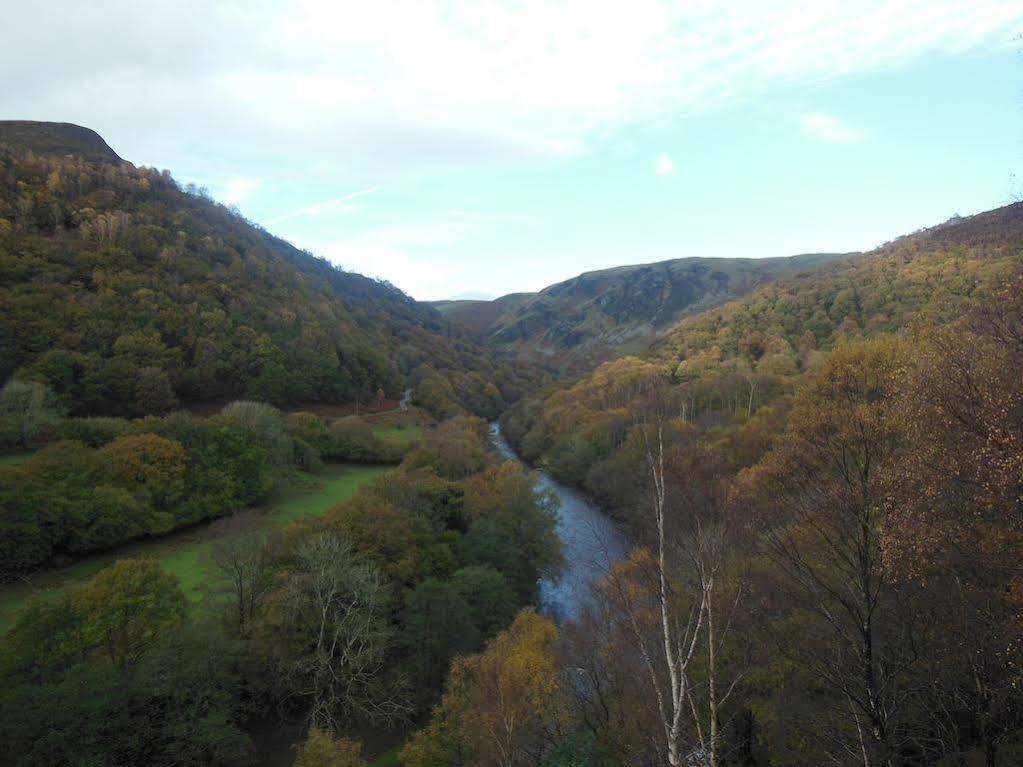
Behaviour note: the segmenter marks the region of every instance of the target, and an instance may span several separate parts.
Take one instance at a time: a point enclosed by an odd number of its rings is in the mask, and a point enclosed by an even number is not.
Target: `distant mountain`
[[[915,323],[938,326],[960,318],[991,299],[1014,271],[1023,267],[1023,202],[967,217],[956,216],[943,223],[898,238],[855,259],[839,261],[819,269],[781,279],[718,308],[686,319],[658,340],[647,356],[665,361],[672,368],[683,362],[687,368],[705,363],[707,354],[718,359],[741,358],[758,365],[764,356],[782,359],[805,357],[808,350],[829,350],[844,340],[905,331]]]
[[[461,406],[492,416],[518,394],[526,369],[513,369],[459,326],[388,284],[341,270],[277,238],[206,197],[184,192],[167,172],[125,163],[95,132],[65,123],[0,122],[0,385],[12,376],[45,381],[73,413],[132,415],[163,412],[183,404],[253,396],[281,405],[367,400],[381,391],[393,396],[412,384],[418,401],[443,415]]]
[[[578,371],[621,354],[639,352],[683,318],[741,296],[762,285],[788,275],[815,268],[856,254],[805,254],[786,258],[742,259],[687,258],[594,271],[548,287],[538,293],[516,293],[491,301],[443,301],[432,304],[448,317],[500,347],[516,352],[521,358],[534,359],[563,372]]]
[[[536,296],[536,293],[515,293],[491,300],[473,299],[455,299],[430,302],[433,306],[446,316],[476,333],[483,335],[489,334],[505,315],[521,306]]]
[[[968,217],[961,217],[896,239],[868,253],[776,279],[732,301],[683,318],[640,355],[625,355],[517,403],[501,418],[505,433],[527,461],[542,464],[563,481],[579,484],[605,507],[633,514],[644,489],[636,438],[629,439],[629,430],[666,406],[678,423],[686,420],[735,471],[755,463],[783,430],[795,393],[811,382],[836,347],[886,336],[910,338],[915,347],[939,331],[973,316],[976,325],[1020,349],[1019,327],[1000,315],[1008,293],[1023,274],[1023,202]],[[989,368],[965,368],[961,358],[950,377],[962,377],[962,391],[987,392]],[[1006,419],[1018,402],[1006,406]]]
[[[90,162],[121,162],[120,158],[99,134],[88,128],[69,123],[61,123],[15,120],[0,121],[0,144],[26,149],[38,154],[56,156],[70,155]]]

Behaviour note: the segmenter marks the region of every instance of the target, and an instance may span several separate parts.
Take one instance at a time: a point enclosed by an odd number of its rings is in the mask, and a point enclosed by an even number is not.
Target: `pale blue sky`
[[[588,2],[332,3],[159,3],[142,13],[133,2],[102,2],[79,12],[78,5],[42,2],[16,12],[25,31],[0,57],[0,66],[12,74],[0,95],[3,117],[75,121],[97,129],[127,160],[169,168],[179,179],[202,184],[267,229],[352,270],[386,278],[419,299],[531,291],[590,269],[688,256],[778,256],[804,252],[866,249],[919,227],[1005,204],[1021,191],[1012,174],[1023,169],[1022,1],[976,0],[807,3],[634,0],[616,7]],[[72,44],[55,42],[73,30]]]

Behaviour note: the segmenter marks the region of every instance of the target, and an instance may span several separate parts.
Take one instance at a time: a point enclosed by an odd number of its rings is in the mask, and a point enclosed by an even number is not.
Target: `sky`
[[[97,130],[125,160],[170,170],[178,181],[196,183],[268,230],[345,268],[390,281],[417,299],[482,298],[531,291],[589,270],[682,257],[761,257],[868,249],[915,229],[1006,204],[1023,196],[1023,0],[769,0],[628,0],[480,0],[476,2],[300,0],[289,2],[182,0],[171,2],[36,0],[3,10],[8,33],[0,50],[0,118],[75,122]]]

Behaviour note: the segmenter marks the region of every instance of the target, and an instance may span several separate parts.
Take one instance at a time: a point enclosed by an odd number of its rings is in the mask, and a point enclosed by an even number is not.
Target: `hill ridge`
[[[0,144],[6,144],[17,149],[26,149],[38,154],[60,156],[70,155],[89,161],[124,162],[99,133],[91,129],[74,123],[25,120],[0,120]]]
[[[443,313],[496,345],[514,351],[521,359],[539,360],[566,373],[577,372],[619,355],[639,351],[688,315],[725,303],[779,277],[858,255],[854,254],[813,253],[782,257],[736,259],[695,256],[588,271],[546,287],[535,293],[515,293],[490,301],[453,301],[431,302]]]

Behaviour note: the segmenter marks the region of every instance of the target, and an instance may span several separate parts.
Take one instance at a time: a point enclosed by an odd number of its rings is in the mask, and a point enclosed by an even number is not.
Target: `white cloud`
[[[470,4],[432,0],[368,3],[358,0],[294,0],[282,2],[184,0],[159,6],[115,0],[80,3],[42,0],[15,5],[5,16],[10,28],[23,30],[0,46],[0,68],[5,74],[0,113],[43,119],[69,119],[96,127],[118,148],[145,162],[196,156],[199,145],[220,154],[256,147],[289,161],[316,153],[332,160],[404,167],[413,161],[503,159],[523,152],[557,156],[574,154],[626,127],[692,111],[711,109],[779,87],[811,84],[901,66],[922,55],[956,55],[1009,47],[1023,20],[1020,0],[890,0],[807,3],[802,0],[637,0],[627,5],[579,0],[482,0]]]
[[[274,217],[264,222],[268,226],[275,225],[296,218],[310,216],[318,216],[325,213],[346,210],[353,210],[357,207],[351,204],[352,200],[380,191],[377,187],[372,187],[309,205]]]
[[[671,174],[674,169],[674,164],[672,159],[669,155],[662,153],[655,158],[654,165],[654,171],[657,176],[665,176]]]
[[[833,143],[853,143],[859,141],[862,137],[861,131],[828,114],[817,112],[802,114],[800,120],[800,129],[802,133],[818,140]]]
[[[260,186],[260,182],[256,179],[246,178],[233,178],[227,184],[226,189],[222,197],[222,202],[227,205],[236,205],[242,202],[250,196],[252,192]]]
[[[347,238],[311,240],[300,237],[293,238],[295,242],[345,269],[389,281],[421,300],[445,298],[457,293],[471,290],[475,287],[464,270],[445,258],[447,249],[479,234],[481,230],[495,221],[517,219],[503,214],[451,210],[429,218],[399,217],[381,226]]]

